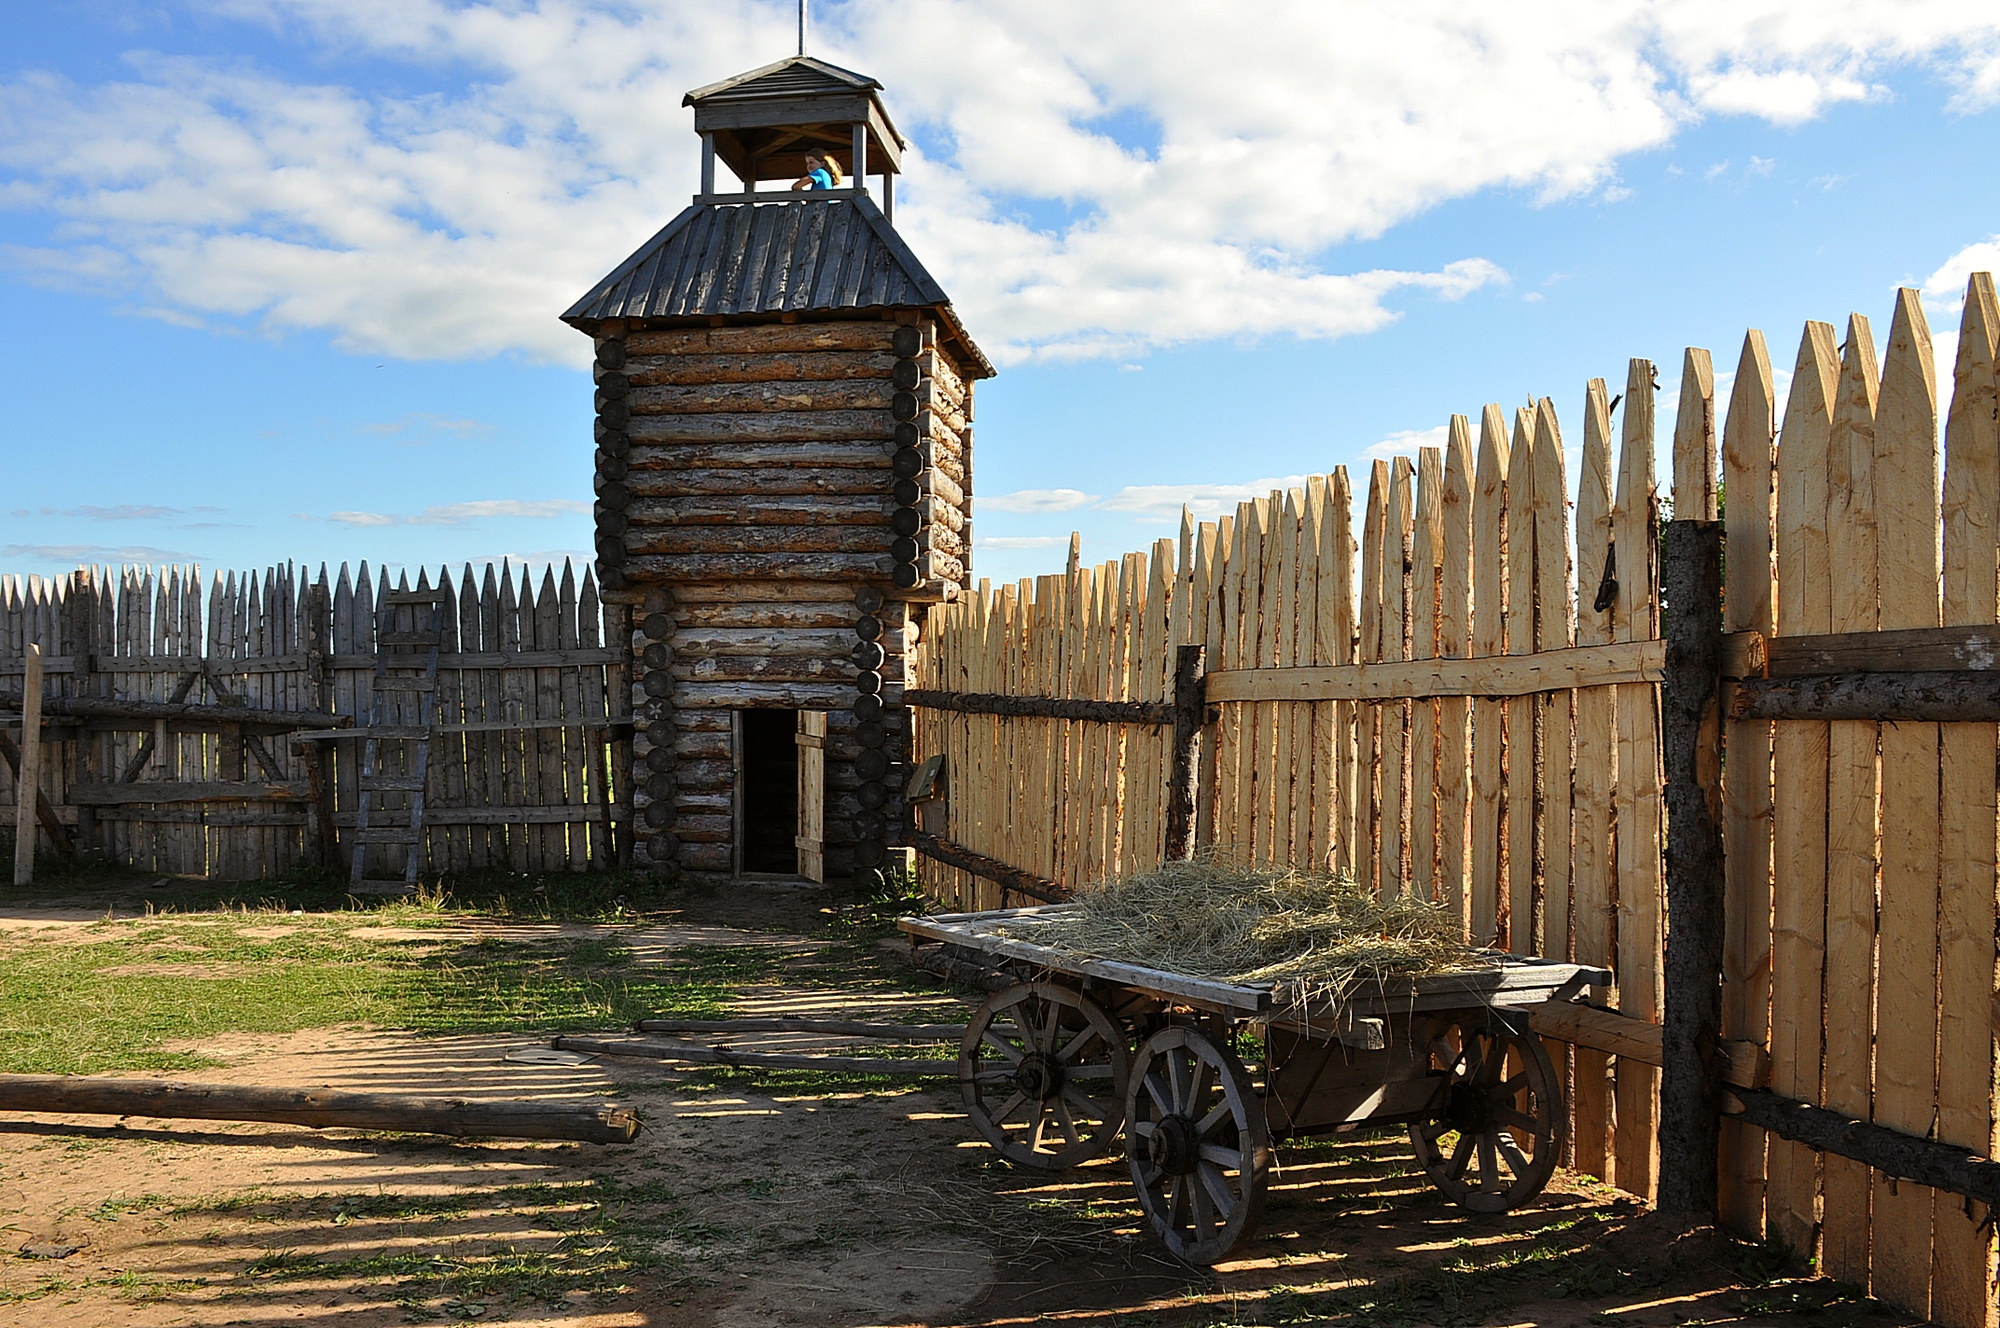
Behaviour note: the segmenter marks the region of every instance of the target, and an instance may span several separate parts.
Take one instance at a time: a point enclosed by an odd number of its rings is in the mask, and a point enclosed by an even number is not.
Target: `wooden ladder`
[[[436,688],[442,642],[445,589],[389,590],[377,605],[376,658],[367,726],[363,729],[355,836],[350,861],[350,884],[362,882],[367,849],[370,844],[403,845],[405,850],[404,881],[414,885],[423,859],[425,792],[429,753],[437,721]],[[407,824],[371,826],[377,793],[409,793]],[[382,743],[395,743],[401,757],[399,773],[381,773]],[[398,627],[398,617],[414,621],[414,627]],[[421,673],[407,672],[421,663]]]

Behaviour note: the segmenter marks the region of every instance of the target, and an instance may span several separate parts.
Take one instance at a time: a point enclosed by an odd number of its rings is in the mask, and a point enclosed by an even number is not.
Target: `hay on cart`
[[[1464,945],[1460,920],[1442,904],[1398,893],[1378,896],[1348,876],[1320,874],[1289,867],[1247,867],[1217,858],[1165,864],[1161,868],[1080,891],[1070,908],[1001,931],[1044,946],[1196,977],[1239,983],[1281,982],[1298,998],[1337,997],[1364,985],[1473,967],[1488,962]]]

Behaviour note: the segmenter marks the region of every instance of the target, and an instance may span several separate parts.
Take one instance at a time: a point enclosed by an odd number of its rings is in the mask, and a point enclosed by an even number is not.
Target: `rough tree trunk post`
[[[22,707],[23,727],[16,778],[16,834],[12,884],[19,886],[30,884],[33,878],[34,856],[38,838],[36,816],[40,786],[43,657],[40,644],[26,645]]]
[[[1200,764],[1200,739],[1206,715],[1205,686],[1205,645],[1181,645],[1177,651],[1173,704],[1174,722],[1166,813],[1166,858],[1170,861],[1187,861],[1194,857],[1196,842],[1198,783]]]
[[[1658,1206],[1663,1212],[1712,1221],[1717,1210],[1719,1122],[1722,1100],[1721,1066],[1718,1057],[1724,936],[1724,864],[1719,822],[1719,698],[1721,663],[1721,527],[1718,522],[1675,521],[1667,525],[1661,568],[1666,648],[1662,709],[1668,824],[1666,854],[1668,929],[1664,977],[1663,1062],[1660,1101]]]

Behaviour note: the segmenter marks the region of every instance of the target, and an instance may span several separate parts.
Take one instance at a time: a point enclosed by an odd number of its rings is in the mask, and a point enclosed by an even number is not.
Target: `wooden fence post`
[[[1206,716],[1205,681],[1205,645],[1180,645],[1177,650],[1173,699],[1174,720],[1166,817],[1166,860],[1185,861],[1194,857],[1196,835],[1200,739]]]
[[[40,786],[43,657],[40,645],[31,643],[25,647],[25,670],[22,705],[23,728],[16,774],[16,836],[12,884],[19,886],[32,883],[35,851],[37,844],[37,802]]]
[[[1663,1212],[1712,1220],[1717,1210],[1721,1070],[1716,1053],[1720,1034],[1722,961],[1724,945],[1724,860],[1719,824],[1719,696],[1721,665],[1721,527],[1714,521],[1675,520],[1667,525],[1661,568],[1666,648],[1662,710],[1668,824],[1666,854],[1667,929],[1662,1073],[1660,1101],[1658,1206]]]

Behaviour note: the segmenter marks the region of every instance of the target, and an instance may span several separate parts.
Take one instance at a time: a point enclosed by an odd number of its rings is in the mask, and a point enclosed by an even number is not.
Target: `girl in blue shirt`
[[[793,190],[833,189],[842,183],[842,176],[838,165],[830,155],[817,156],[809,154],[806,158],[807,173],[794,182]]]

